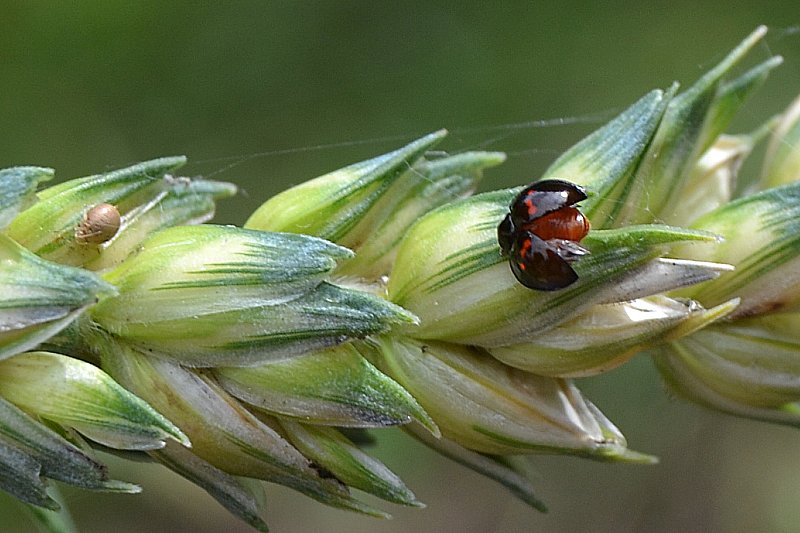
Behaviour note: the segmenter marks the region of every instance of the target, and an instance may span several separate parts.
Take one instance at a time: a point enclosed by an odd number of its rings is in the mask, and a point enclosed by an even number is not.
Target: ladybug
[[[577,243],[586,236],[590,228],[589,220],[574,205],[588,197],[582,187],[563,180],[549,179],[532,183],[517,195],[511,204],[508,213],[498,227],[498,241],[503,255],[508,257],[512,273],[523,286],[536,290],[554,291],[569,286],[579,278],[570,264],[590,252]]]

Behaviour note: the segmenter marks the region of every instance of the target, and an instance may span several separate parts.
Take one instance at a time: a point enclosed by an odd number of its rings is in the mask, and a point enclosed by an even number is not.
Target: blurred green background
[[[761,22],[772,27],[766,41],[751,54],[753,63],[781,53],[786,60],[733,125],[744,132],[785,107],[800,91],[800,8],[795,0],[779,2],[701,3],[692,1],[592,3],[476,2],[110,2],[2,2],[0,21],[0,165],[33,164],[55,167],[59,180],[89,174],[161,155],[187,154],[191,161],[186,174],[211,176],[240,184],[244,194],[221,205],[217,221],[239,223],[266,198],[292,184],[393,148],[414,137],[445,126],[452,132],[442,149],[453,151],[482,148],[509,151],[509,162],[488,174],[483,190],[530,182],[563,150],[650,89],[679,80],[687,86]],[[421,532],[606,531],[800,531],[800,432],[711,413],[666,396],[650,363],[643,356],[611,374],[582,382],[581,387],[625,433],[632,448],[661,456],[660,466],[607,465],[572,458],[535,457],[541,496],[552,509],[546,516],[525,507],[499,486],[436,456],[397,432],[382,432],[376,454],[403,477],[428,509],[390,508],[396,519],[384,522],[329,509],[285,489],[270,487],[266,514],[273,531]],[[127,497],[68,491],[76,520],[84,532],[205,531],[248,531],[200,490],[158,467],[109,460],[115,477],[141,483],[145,493]],[[0,531],[29,532],[30,525],[6,495],[0,495]]]

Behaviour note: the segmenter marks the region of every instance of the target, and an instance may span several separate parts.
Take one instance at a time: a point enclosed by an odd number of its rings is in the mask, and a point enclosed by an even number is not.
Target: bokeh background
[[[488,173],[483,190],[531,182],[559,153],[650,89],[679,80],[688,85],[759,24],[768,24],[772,31],[752,55],[752,63],[780,53],[787,59],[734,123],[734,131],[747,131],[787,105],[800,91],[800,8],[795,0],[728,2],[533,2],[133,2],[110,0],[84,3],[0,1],[0,166],[31,164],[55,167],[61,180],[164,155],[187,154],[191,161],[185,172],[237,182],[245,192],[220,206],[218,222],[239,223],[268,196],[306,179],[389,150],[424,133],[447,126],[451,131],[444,150],[491,149],[509,151],[508,163]],[[580,382],[587,395],[624,431],[632,448],[661,456],[661,465],[650,467],[601,464],[573,458],[535,457],[541,496],[550,506],[550,514],[539,514],[516,501],[505,489],[435,455],[398,432],[381,432],[375,454],[401,475],[429,508],[422,510],[392,507],[395,520],[384,522],[330,509],[283,488],[268,489],[267,518],[273,531],[396,532],[631,531],[800,531],[800,432],[715,414],[668,397],[649,361],[643,356],[611,374]],[[71,491],[66,492],[76,520],[84,532],[249,531],[200,490],[155,465],[125,463],[106,456],[116,477],[142,484],[143,495],[113,496]],[[29,532],[31,525],[9,497],[0,494],[0,531]]]

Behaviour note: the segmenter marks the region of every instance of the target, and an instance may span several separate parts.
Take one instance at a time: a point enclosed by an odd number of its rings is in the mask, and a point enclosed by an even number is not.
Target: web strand
[[[481,140],[453,152],[458,153],[470,150],[485,149],[522,132],[540,129],[578,125],[586,125],[601,124],[614,114],[615,109],[582,115],[473,127],[458,127],[449,129],[450,136],[455,138],[469,136],[502,133]],[[227,156],[192,161],[192,165],[201,165],[230,162],[214,171],[203,175],[207,178],[213,178],[244,164],[260,159],[316,152],[361,146],[365,146],[407,141],[420,137],[428,132],[410,133],[351,140],[270,150],[243,155]]]

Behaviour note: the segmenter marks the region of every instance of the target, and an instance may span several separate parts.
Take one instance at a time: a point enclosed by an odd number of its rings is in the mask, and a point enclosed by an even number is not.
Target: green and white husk
[[[763,81],[770,69],[780,64],[781,58],[771,58],[762,65],[730,81],[726,79],[730,72],[764,36],[767,30],[763,26],[758,28],[716,66],[703,76],[691,87],[670,100],[659,125],[637,169],[630,192],[624,199],[622,210],[614,221],[615,225],[661,220],[669,222],[683,222],[672,218],[677,206],[682,202],[682,192],[690,185],[689,178],[697,160],[724,130],[749,93]]]
[[[678,255],[704,261],[720,261],[735,265],[735,270],[724,273],[714,281],[682,291],[682,295],[691,297],[707,305],[715,305],[735,296],[742,300],[733,317],[755,315],[770,311],[794,309],[800,295],[800,181],[790,184],[765,190],[730,202],[696,220],[691,227],[720,234],[725,240],[713,246],[697,243],[681,247],[673,251]]]
[[[346,167],[291,188],[268,200],[254,212],[245,224],[246,228],[270,231],[283,231],[317,236],[354,249],[366,240],[375,226],[374,222],[387,215],[390,211],[382,212],[374,207],[387,199],[392,200],[389,190],[422,155],[445,137],[446,132],[442,130],[426,136],[396,151]]]
[[[519,344],[486,348],[490,354],[507,365],[544,376],[563,377],[583,377],[601,373],[621,365],[653,343],[671,337],[680,337],[705,326],[729,314],[736,308],[738,301],[734,300],[711,309],[705,309],[691,301],[673,299],[660,295],[614,304],[598,304],[574,318]]]
[[[110,479],[105,467],[59,434],[39,423],[14,405],[0,397],[0,487],[24,501],[52,509],[57,508],[57,504],[48,497],[43,478],[48,478],[85,489],[133,493],[141,491],[137,486]]]
[[[170,361],[151,357],[123,345],[109,343],[103,353],[103,364],[115,379],[151,404],[179,427],[191,440],[193,453],[223,471],[233,475],[256,478],[288,486],[322,502],[333,506],[371,514],[382,515],[352,498],[343,484],[334,478],[323,476],[314,465],[262,418],[258,418],[226,392],[208,375],[188,369]]]
[[[414,420],[426,427],[433,433],[438,433],[435,425],[413,397],[406,390],[376,368],[358,352],[370,348],[349,343],[254,367],[216,367],[214,373],[221,385],[234,396],[253,407],[280,416],[312,424],[343,427],[377,428],[406,424]]]
[[[399,425],[431,448],[500,483],[533,508],[544,510],[519,455],[557,452],[602,460],[652,463],[655,458],[628,450],[625,437],[570,379],[605,372],[646,351],[675,392],[698,403],[736,415],[800,426],[799,251],[800,103],[750,135],[724,135],[736,112],[782,60],[773,57],[738,75],[731,71],[766,33],[761,27],[684,93],[677,86],[651,92],[559,157],[543,175],[585,185],[590,195],[580,206],[593,225],[581,244],[591,253],[572,264],[580,279],[559,292],[526,290],[515,280],[497,244],[497,228],[519,188],[471,196],[485,170],[504,161],[502,152],[471,152],[435,157],[428,151],[446,136],[442,129],[398,149],[308,181],[266,201],[241,228],[206,225],[218,200],[235,194],[233,184],[171,176],[186,158],[164,158],[34,191],[53,171],[37,167],[13,167],[0,174],[0,487],[30,505],[53,509],[59,505],[47,492],[47,478],[94,490],[136,492],[136,486],[110,480],[105,468],[85,451],[89,439],[111,450],[139,450],[205,489],[234,515],[264,532],[262,480],[285,485],[331,506],[383,517],[388,515],[353,498],[349,487],[404,505],[422,505],[400,478],[346,437],[344,428],[376,429]],[[86,215],[97,204],[110,204],[120,213],[120,228],[103,242],[86,242],[77,231]],[[737,183],[742,163],[770,129],[774,129],[760,177]]]
[[[0,395],[27,412],[41,419],[74,429],[89,439],[114,449],[143,450],[162,448],[168,438],[187,446],[191,443],[181,431],[146,403],[126,390],[104,372],[90,364],[64,355],[46,352],[28,352],[0,362]]]
[[[35,202],[35,190],[40,183],[52,179],[54,173],[53,169],[40,167],[24,166],[4,169],[0,170],[0,208],[0,230],[4,229],[18,214]]]
[[[390,502],[403,505],[418,507],[425,507],[405,485],[400,478],[379,461],[371,457],[360,449],[335,429],[312,425],[306,425],[283,418],[281,425],[289,440],[307,457],[326,469],[338,479],[350,486]]]
[[[712,325],[684,338],[662,346],[654,356],[654,360],[671,386],[683,395],[702,404],[731,413],[800,427],[800,313],[781,313],[729,321]]]
[[[93,273],[80,269],[47,261],[28,251],[6,236],[0,234],[0,321],[0,360],[35,347],[63,329],[79,316],[87,307],[96,302],[99,295],[114,292],[114,287],[104,282]]]
[[[160,450],[148,452],[151,457],[171,470],[207,491],[210,495],[235,516],[247,523],[258,531],[265,533],[269,530],[265,521],[261,518],[264,508],[265,497],[263,485],[252,479],[233,476],[221,470],[193,453],[188,449],[174,442],[169,442],[166,447]]]
[[[434,208],[461,197],[469,196],[482,176],[482,170],[504,162],[505,155],[497,152],[468,152],[427,161],[422,155],[447,135],[443,130],[426,136],[398,150],[345,168],[306,182],[277,195],[263,204],[248,220],[244,227],[258,230],[294,232],[321,237],[351,249],[357,253],[337,270],[339,276],[352,276],[368,281],[374,281],[389,273],[398,247],[407,230],[418,218]]]
[[[415,321],[411,314],[385,300],[364,292],[345,288],[326,281],[339,260],[352,256],[352,252],[322,239],[292,233],[270,233],[227,226],[200,225],[175,227],[157,233],[145,241],[137,254],[106,275],[105,279],[120,289],[118,295],[107,298],[92,308],[90,315],[95,324],[144,352],[175,360],[186,366],[251,366],[304,353],[387,330],[392,324]]]
[[[653,359],[670,387],[680,395],[706,406],[739,416],[800,427],[800,370],[796,363],[800,358],[800,324],[798,320],[800,248],[797,219],[800,200],[800,167],[792,167],[791,161],[800,164],[794,153],[800,116],[794,103],[775,127],[761,179],[757,184],[762,189],[723,205],[697,219],[692,226],[719,233],[725,239],[719,246],[689,245],[679,251],[685,256],[725,261],[735,265],[736,269],[707,284],[680,291],[710,306],[735,294],[742,304],[725,321],[702,329],[689,336],[662,345],[653,353]]]
[[[673,220],[679,220],[688,225],[701,216],[718,208],[731,200],[737,184],[736,179],[743,162],[749,155],[761,135],[721,135],[713,145],[700,157],[692,171],[686,187],[682,193],[680,204],[676,206],[672,216]]]
[[[550,378],[511,369],[474,348],[438,342],[425,342],[405,338],[385,337],[380,340],[381,368],[413,393],[440,427],[443,436],[457,442],[468,449],[491,455],[515,455],[533,453],[565,453],[620,460],[639,460],[639,456],[627,450],[624,437],[594,406],[583,398],[577,388],[569,381]]]

